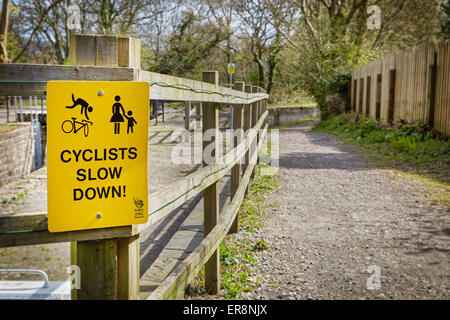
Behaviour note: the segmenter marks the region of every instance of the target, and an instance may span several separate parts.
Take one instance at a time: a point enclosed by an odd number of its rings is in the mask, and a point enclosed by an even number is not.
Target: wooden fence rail
[[[195,250],[168,276],[148,298],[150,300],[173,299],[178,299],[183,297],[186,286],[190,283],[206,261],[210,258],[213,253],[219,246],[221,242],[227,234],[236,218],[252,174],[254,171],[258,154],[261,150],[263,144],[261,143],[253,154],[251,162],[241,179],[239,186],[231,200],[230,204],[225,207],[216,226],[210,232],[207,236]],[[266,126],[261,137],[263,141],[267,134],[267,126]]]
[[[372,62],[353,71],[351,85],[351,105],[353,110],[370,117],[388,123],[398,122],[402,120],[410,122],[417,121],[428,124],[446,136],[450,136],[450,40],[442,43],[429,45],[401,52],[390,54],[381,59]]]
[[[162,284],[150,297],[154,299],[182,297],[183,290],[202,265],[206,264],[206,285],[209,292],[217,293],[220,287],[219,258],[219,244],[228,232],[237,232],[237,213],[253,172],[267,132],[267,95],[259,88],[237,83],[235,89],[218,86],[218,71],[203,72],[203,82],[142,71],[137,64],[140,45],[139,39],[96,36],[71,36],[70,59],[82,65],[74,66],[0,64],[0,95],[13,96],[41,95],[45,93],[47,82],[51,80],[69,80],[148,81],[151,85],[149,98],[159,100],[182,101],[202,104],[202,114],[203,130],[214,129],[218,132],[218,112],[220,104],[232,104],[235,109],[234,129],[245,129],[245,134],[235,140],[234,149],[223,155],[217,153],[213,164],[204,164],[203,168],[149,195],[149,219],[146,224],[140,225],[57,233],[49,233],[47,225],[47,212],[0,214],[0,247],[4,247],[72,241],[71,264],[77,264],[82,269],[81,290],[72,291],[72,297],[80,299],[139,299],[139,234],[189,200],[203,192],[205,205],[205,238],[201,244]],[[232,171],[232,183],[231,202],[220,216],[218,210],[218,181]],[[245,171],[241,173],[240,164],[245,159]],[[99,52],[106,56],[103,61]]]

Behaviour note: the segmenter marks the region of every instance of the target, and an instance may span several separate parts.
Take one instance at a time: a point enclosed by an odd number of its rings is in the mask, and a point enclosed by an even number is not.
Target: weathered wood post
[[[264,113],[265,112],[264,108],[265,108],[266,99],[262,99],[264,100],[260,100],[259,104],[258,113],[258,122]],[[259,130],[258,137],[258,146],[260,142],[261,144],[262,129],[264,129],[265,125],[265,120],[264,122]],[[260,94],[264,94],[265,92],[265,90],[264,89],[260,87],[258,91]],[[258,164],[260,159],[260,158],[258,154]]]
[[[188,131],[192,130],[191,129],[191,121],[190,117],[191,113],[191,103],[192,102],[188,101],[184,103],[185,115],[184,119],[185,123],[185,129]]]
[[[359,85],[359,94],[358,109],[358,113],[362,114],[363,113],[364,93],[364,78],[360,78]]]
[[[381,106],[382,86],[382,74],[380,73],[377,74],[376,89],[376,95],[375,104],[376,108],[375,117],[376,120],[381,120]]]
[[[366,98],[365,109],[365,113],[366,117],[370,117],[371,115],[371,94],[372,78],[371,76],[367,76],[366,85]]]
[[[215,103],[203,103],[202,108],[203,116],[202,120],[203,128],[203,165],[206,166],[212,164],[210,160],[216,161],[216,153],[221,142],[218,138],[219,134],[219,104]],[[219,185],[218,181],[204,190],[204,234],[206,238],[209,233],[217,224],[219,217]],[[210,294],[218,294],[220,291],[220,253],[218,248],[209,259],[205,265],[205,283],[206,291]],[[218,86],[219,80],[219,75],[218,71],[207,71],[202,74],[203,82],[211,83]],[[206,149],[212,142],[214,145],[211,154],[206,154]],[[212,159],[205,158],[210,156]]]
[[[76,266],[77,264],[77,242],[71,242],[70,245],[70,265],[72,266]],[[71,283],[71,300],[77,300],[77,290],[75,286],[74,285],[73,280]],[[80,274],[77,276],[81,276],[81,274]],[[72,275],[73,274],[69,275],[72,276]],[[76,280],[75,283],[76,285]]]
[[[6,103],[5,101],[6,107],[6,122],[9,123],[9,116],[10,112],[9,105],[9,98],[7,95],[5,98]]]
[[[431,63],[428,68],[429,68],[428,77],[428,87],[427,91],[429,96],[426,100],[429,102],[428,109],[428,123],[430,127],[434,128],[435,116],[436,95],[437,73],[437,52],[433,49],[433,59]]]
[[[255,127],[259,119],[259,113],[260,101],[257,101],[252,104],[252,113],[251,128]],[[259,144],[259,132],[258,132],[255,139],[253,144],[252,145],[252,155],[253,157],[253,153],[257,152],[257,148]],[[258,93],[260,88],[256,86],[252,86],[252,93]],[[254,177],[256,168],[255,166],[255,170],[252,173],[252,180]],[[258,164],[259,160],[259,156],[257,156],[256,160],[256,164]]]
[[[250,133],[250,129],[252,128],[252,104],[248,104],[244,106],[244,130],[246,135]],[[251,155],[252,155],[251,148],[251,143],[248,150],[245,155],[245,161],[243,167],[243,172],[245,173],[250,163]],[[250,85],[245,85],[245,92],[248,93],[252,93],[252,86]],[[249,189],[249,183],[246,190],[246,194],[248,193]]]
[[[132,237],[118,238],[117,249],[118,280],[117,285],[117,295],[119,300],[138,300],[140,290],[139,286],[140,274],[140,237],[139,234]]]
[[[233,145],[235,149],[244,139],[244,104],[239,104],[234,106],[233,117],[233,136],[234,138]],[[241,181],[241,169],[242,171],[241,158],[232,169],[231,174],[231,187],[230,198],[233,199],[240,185]],[[239,215],[237,215],[233,223],[230,228],[229,233],[238,233],[239,229]],[[235,90],[239,91],[244,92],[245,88],[245,82],[235,82]]]
[[[261,117],[267,110],[267,99],[263,99],[262,101],[261,99],[261,104],[259,117]],[[265,120],[264,120],[260,130],[260,136],[264,134],[266,130],[265,130],[267,123],[268,116],[267,118],[266,116]],[[266,92],[266,90],[262,88],[260,88],[259,92],[263,94],[267,93]],[[266,140],[267,139],[268,139],[267,135],[264,135]],[[265,142],[263,141],[259,142],[261,143]]]
[[[81,288],[77,290],[77,299],[82,300],[114,300],[118,298],[117,291],[117,280],[118,276],[117,263],[117,238],[113,239],[82,241],[77,242],[77,264],[81,271]]]
[[[197,110],[197,104],[189,101],[184,103],[185,113],[184,119],[185,123],[185,129],[188,131],[196,130],[195,129],[197,126],[197,114],[196,116]]]
[[[139,235],[131,237],[100,240],[80,241],[71,246],[71,263],[76,263],[81,270],[81,287],[72,298],[81,299],[139,299]],[[119,38],[115,36],[70,35],[69,63],[73,65],[94,66],[127,67],[140,69],[141,58],[140,54],[141,44],[140,39],[130,38]]]
[[[267,111],[268,99],[264,99],[262,102],[262,109],[261,114],[263,114]],[[266,117],[266,119],[264,121],[263,128],[265,128],[268,122],[268,117]],[[265,94],[267,93],[265,89],[261,89],[261,92]]]
[[[396,95],[395,96],[396,88],[396,69],[392,69],[390,70],[389,71],[389,97],[388,118],[388,122],[390,123],[394,123],[395,115],[395,107],[396,103],[395,99]]]
[[[197,127],[201,126],[200,125],[202,110],[202,103],[200,102],[196,104],[196,122],[198,121],[197,125],[195,126]]]

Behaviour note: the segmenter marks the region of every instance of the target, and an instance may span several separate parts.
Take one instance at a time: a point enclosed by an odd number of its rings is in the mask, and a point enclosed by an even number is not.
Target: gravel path
[[[366,165],[356,151],[342,146],[334,138],[318,132],[310,132],[311,123],[285,129],[280,132],[280,168],[279,175],[282,185],[272,196],[280,206],[267,214],[264,228],[255,235],[268,242],[271,249],[258,257],[263,279],[262,284],[247,298],[252,299],[450,299],[450,261],[449,257],[450,243],[450,222],[448,210],[426,203],[420,187],[411,185]],[[373,270],[380,269],[380,289],[367,290],[367,280],[375,287],[374,272],[367,269],[372,266]]]

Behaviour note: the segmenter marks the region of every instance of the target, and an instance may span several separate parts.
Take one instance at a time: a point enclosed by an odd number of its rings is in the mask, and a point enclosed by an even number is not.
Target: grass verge
[[[294,126],[304,123],[320,119],[319,115],[318,117],[312,117],[289,123],[277,126],[271,128],[268,130],[278,130]]]
[[[6,205],[9,204],[10,204],[15,201],[19,201],[19,200],[27,197],[29,192],[29,189],[27,188],[26,187],[24,191],[13,196],[9,199],[3,199],[1,203]]]
[[[442,205],[450,209],[450,141],[424,125],[417,123],[413,125],[403,125],[398,128],[389,128],[372,119],[359,118],[356,122],[355,114],[349,113],[332,118],[317,125],[314,129],[323,132],[336,136],[345,144],[362,149],[366,158],[375,166],[386,169],[393,169],[395,173],[413,182],[419,183],[427,187],[427,195],[432,202]]]
[[[315,105],[316,103],[315,101],[311,99],[305,98],[306,99],[293,100],[289,100],[277,102],[270,104],[269,103],[269,108],[286,107],[292,107],[310,105]]]

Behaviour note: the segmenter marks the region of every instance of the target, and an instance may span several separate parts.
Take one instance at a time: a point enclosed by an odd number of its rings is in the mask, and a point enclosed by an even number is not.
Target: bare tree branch
[[[12,62],[15,63],[22,57],[28,48],[32,41],[36,33],[41,27],[44,22],[47,15],[56,5],[62,1],[63,0],[56,0],[50,5],[41,17],[36,27],[35,27],[28,40],[18,55],[14,58]]]

